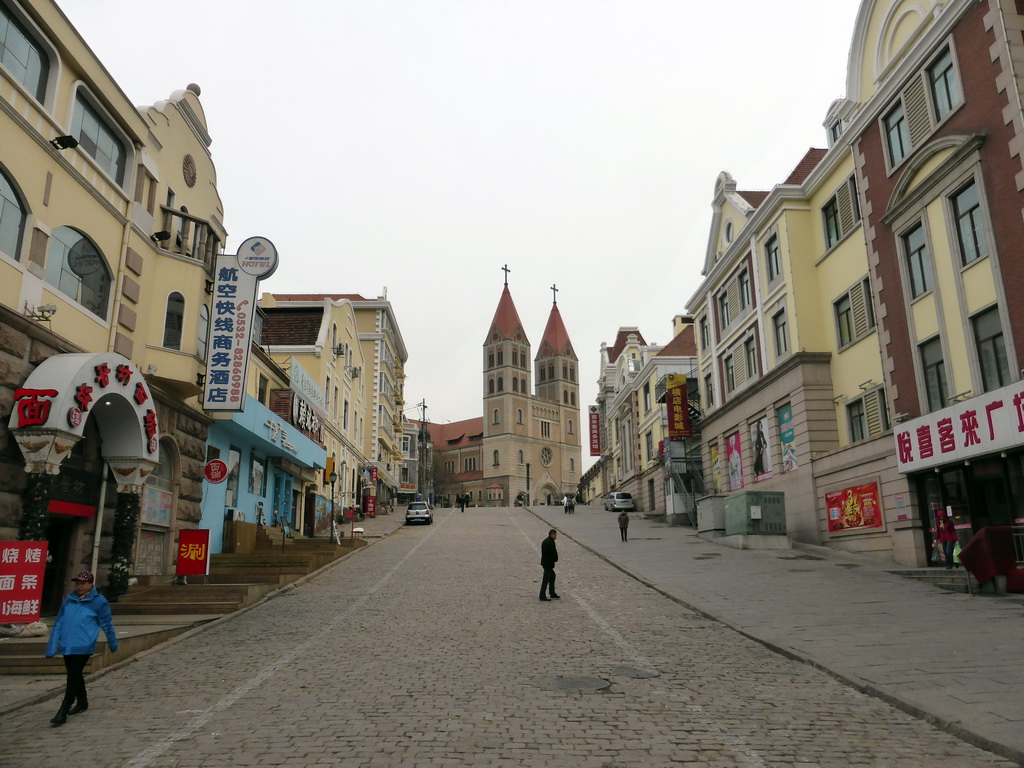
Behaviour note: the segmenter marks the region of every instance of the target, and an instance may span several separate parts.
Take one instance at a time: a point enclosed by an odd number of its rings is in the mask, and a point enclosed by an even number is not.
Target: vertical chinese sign
[[[597,406],[590,406],[589,411],[590,449],[590,456],[601,456],[600,417]]]
[[[666,395],[668,426],[669,440],[679,440],[691,436],[692,432],[687,395],[687,378],[680,374],[666,374]]]
[[[48,543],[41,541],[26,541],[24,542],[0,542],[0,623],[28,623],[38,621],[40,617],[44,574]]]
[[[194,530],[180,530],[176,574],[180,576],[201,575],[209,575],[210,556],[209,549],[209,530],[202,529]]]
[[[202,405],[206,411],[237,412],[244,410],[246,380],[257,294],[258,282],[272,275],[278,264],[278,255],[275,247],[267,238],[254,237],[243,241],[236,255],[222,254],[216,260],[205,392]]]

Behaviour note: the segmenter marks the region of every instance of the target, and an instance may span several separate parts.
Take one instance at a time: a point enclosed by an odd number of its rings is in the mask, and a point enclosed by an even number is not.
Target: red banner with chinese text
[[[601,456],[600,416],[596,408],[591,408],[589,415],[590,441],[590,456]]]
[[[43,585],[47,554],[48,543],[39,541],[0,542],[0,623],[28,623],[38,621],[40,617]]]
[[[188,530],[180,530],[176,574],[180,576],[199,575],[208,575],[210,559],[209,546],[209,530],[204,529]]]
[[[691,436],[692,432],[687,395],[687,380],[685,376],[678,374],[666,374],[666,397],[669,440],[679,440]]]

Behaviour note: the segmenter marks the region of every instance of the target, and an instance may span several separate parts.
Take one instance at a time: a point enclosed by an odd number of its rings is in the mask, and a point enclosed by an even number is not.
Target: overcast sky
[[[579,358],[583,409],[596,398],[600,343],[613,341],[619,326],[638,326],[649,343],[668,343],[672,320],[700,284],[715,177],[727,169],[743,189],[766,189],[783,180],[810,146],[826,146],[822,123],[831,101],[845,95],[846,69],[858,0],[736,0],[726,3],[679,0],[242,0],[57,0],[69,18],[135,105],[149,105],[194,82],[201,86],[232,251],[246,236],[265,235],[277,245],[282,265],[262,289],[277,292],[340,292],[375,297],[388,290],[409,355],[405,395],[408,407],[425,399],[429,421],[468,419],[482,414],[481,347],[503,287],[502,265],[508,264],[510,289],[536,354],[557,283],[559,308]]]

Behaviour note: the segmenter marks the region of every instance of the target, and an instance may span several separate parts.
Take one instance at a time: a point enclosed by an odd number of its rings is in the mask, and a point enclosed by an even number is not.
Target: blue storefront
[[[246,396],[245,410],[225,418],[218,418],[208,429],[207,462],[217,458],[227,465],[227,479],[216,484],[204,478],[201,527],[210,530],[210,552],[222,552],[224,521],[231,519],[267,525],[286,524],[300,531],[306,487],[317,483],[317,472],[326,466],[326,452],[324,448],[251,396]]]

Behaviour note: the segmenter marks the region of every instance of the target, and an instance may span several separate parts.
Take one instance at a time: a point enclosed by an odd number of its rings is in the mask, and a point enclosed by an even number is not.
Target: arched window
[[[181,293],[173,292],[167,298],[162,346],[169,349],[180,350],[185,310],[185,300]]]
[[[500,424],[500,415],[498,409],[494,409],[492,415],[492,424]]]
[[[46,281],[91,312],[101,318],[106,319],[108,311],[111,277],[106,261],[92,242],[76,230],[62,226],[53,231],[47,252]]]
[[[124,183],[127,151],[120,134],[110,126],[100,110],[95,107],[83,89],[79,88],[76,94],[75,108],[70,133],[77,139],[82,150],[91,156],[102,169],[120,185]],[[180,225],[184,225],[184,219],[180,217]]]
[[[573,422],[570,418],[567,423],[567,434],[573,434]]]
[[[514,393],[519,391],[518,380],[517,378],[513,377],[512,382],[513,380],[513,389]]]
[[[0,53],[5,67],[23,87],[31,93],[38,102],[42,103],[45,99],[49,70],[49,58],[23,25],[18,21],[4,5],[0,5]]]
[[[495,391],[495,385],[493,380],[488,381],[488,393],[492,395]]]
[[[524,454],[522,450],[519,450],[517,456],[518,462],[520,465],[524,463]]]
[[[209,330],[209,308],[203,303],[200,308],[197,332],[197,336],[196,353],[199,358],[205,360],[207,355],[207,350]]]
[[[8,177],[0,170],[0,251],[16,261],[20,259],[21,246],[27,218],[25,208]],[[0,6],[0,24],[4,12]]]
[[[488,354],[488,367],[494,367],[494,353],[492,352]]]
[[[576,399],[574,391],[573,393],[570,393],[570,404],[572,405],[576,405]]]
[[[499,365],[503,365],[503,351],[499,349],[498,351],[497,349],[497,364]]]
[[[548,377],[551,381],[555,379],[554,365],[553,363],[548,365]]]
[[[517,412],[517,423],[522,425],[523,421],[523,413],[522,409],[518,409]]]
[[[513,348],[512,353],[512,363],[513,367],[518,365],[518,353],[517,349]]]
[[[569,464],[569,468],[571,472],[574,471],[574,459],[570,457]]]
[[[493,454],[493,465],[498,467],[500,463],[499,458],[499,451],[494,449]]]
[[[527,387],[526,380],[524,377],[521,381],[520,386],[520,390],[523,394],[527,392]]]
[[[497,382],[497,389],[499,392],[503,391],[503,379],[502,377],[498,377]]]
[[[567,390],[563,390],[563,403],[567,405],[569,401],[568,392]]]

